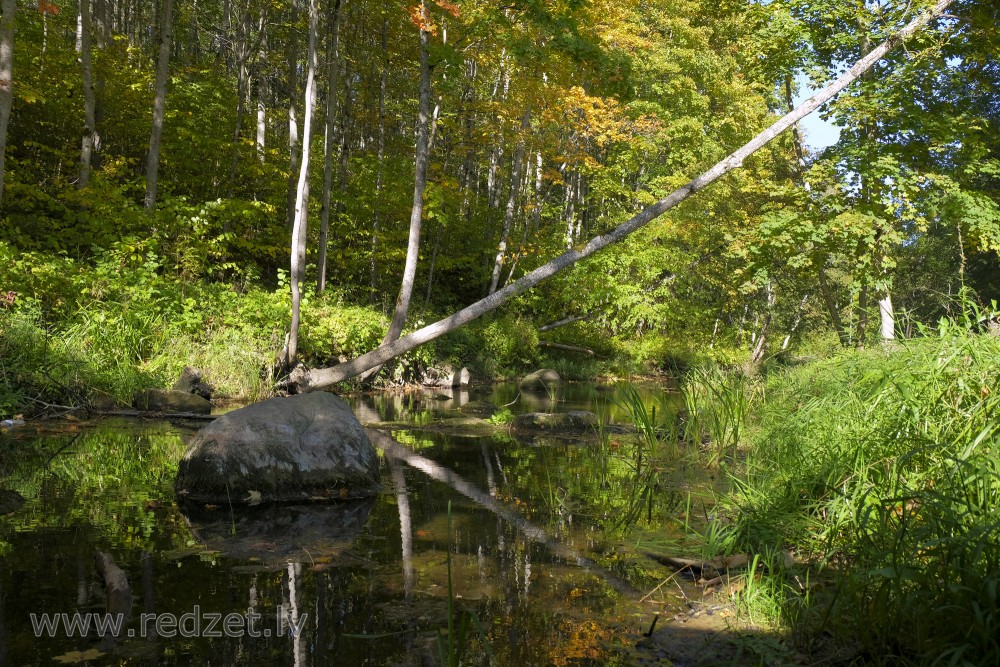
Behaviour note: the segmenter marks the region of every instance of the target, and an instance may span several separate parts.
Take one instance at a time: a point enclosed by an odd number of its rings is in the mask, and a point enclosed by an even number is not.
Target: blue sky
[[[815,152],[834,144],[838,140],[840,131],[838,127],[822,119],[818,109],[801,122],[805,143]],[[795,79],[799,89],[794,98],[795,105],[799,104],[812,95],[814,91],[809,86],[809,80],[803,73],[799,73]]]

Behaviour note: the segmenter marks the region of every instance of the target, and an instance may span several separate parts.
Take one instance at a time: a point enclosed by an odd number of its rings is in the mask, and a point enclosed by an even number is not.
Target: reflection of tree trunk
[[[635,592],[630,584],[611,572],[600,567],[579,552],[552,537],[542,528],[532,523],[500,503],[495,499],[451,470],[427,458],[413,452],[387,434],[374,429],[365,429],[372,441],[388,458],[400,460],[434,479],[444,483],[518,529],[528,540],[541,544],[558,557],[575,564],[588,572],[601,577],[618,592],[630,594]]]
[[[391,457],[387,457],[394,485],[396,489],[396,497],[399,516],[402,545],[402,556],[404,580],[404,593],[407,600],[411,595],[416,582],[416,574],[413,561],[412,525],[408,494],[404,472],[398,460]]]
[[[487,479],[487,486],[491,497],[497,497],[498,492],[495,479],[492,463],[490,459],[487,443],[485,438],[481,438],[481,451],[483,458]]]
[[[316,572],[315,637],[314,648],[312,652],[314,660],[313,667],[325,667],[328,650],[326,632],[327,621],[326,600],[327,578],[324,572]]]
[[[142,570],[143,604],[144,613],[148,618],[155,614],[154,584],[152,554],[148,552],[143,552],[141,558]],[[157,667],[159,660],[160,650],[157,644],[157,634],[155,630],[155,623],[154,629],[148,633],[147,640],[150,646],[149,656],[149,664],[153,667]]]
[[[301,583],[302,563],[289,563],[287,568],[288,576],[289,602],[288,621],[292,635],[294,663],[295,667],[301,667],[307,663],[305,654],[306,644],[299,629],[304,625],[300,621],[300,612],[303,594]]]

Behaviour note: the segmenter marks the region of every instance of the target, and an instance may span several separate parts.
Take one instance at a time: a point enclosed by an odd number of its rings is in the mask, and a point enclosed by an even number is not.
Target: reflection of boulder
[[[559,374],[555,371],[551,369],[541,369],[523,377],[519,383],[520,389],[525,390],[549,391],[558,386],[561,381]]]
[[[249,504],[272,501],[287,502],[365,497],[379,492],[379,463],[375,450],[357,419],[343,400],[325,391],[283,398],[273,398],[223,415],[204,428],[196,435],[180,463],[175,484],[177,494],[187,500],[224,505]]]
[[[360,500],[304,505],[273,505],[251,508],[236,508],[232,510],[227,506],[207,510],[202,506],[185,503],[182,508],[195,539],[209,550],[219,552],[226,557],[245,560],[253,558],[265,562],[312,562],[337,555],[350,546],[367,522],[375,497]]]
[[[136,393],[134,399],[134,405],[136,409],[148,411],[178,413],[187,412],[201,414],[211,414],[211,403],[200,396],[180,391],[157,389],[143,389]]]
[[[593,413],[585,411],[572,411],[565,413],[531,413],[519,415],[514,419],[513,428],[520,430],[535,430],[565,433],[579,433],[595,431],[600,427],[598,417]]]

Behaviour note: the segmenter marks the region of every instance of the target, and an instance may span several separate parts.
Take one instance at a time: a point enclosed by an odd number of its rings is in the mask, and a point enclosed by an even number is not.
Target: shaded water
[[[369,503],[283,510],[259,508],[249,513],[211,505],[185,515],[175,503],[171,485],[186,440],[197,427],[159,422],[109,420],[44,432],[29,426],[0,436],[0,488],[17,490],[27,503],[0,521],[0,666],[90,660],[95,664],[296,664],[438,664],[437,636],[449,621],[449,554],[455,621],[468,612],[475,614],[465,641],[466,664],[481,664],[490,653],[498,665],[631,664],[631,648],[658,610],[678,604],[683,591],[663,589],[643,606],[637,600],[667,574],[640,552],[681,539],[678,521],[707,483],[699,472],[663,465],[643,506],[636,511],[635,463],[627,436],[520,441],[504,431],[473,437],[411,429],[380,437],[384,492]],[[613,392],[586,385],[568,385],[552,396],[519,396],[516,387],[503,385],[467,393],[435,392],[357,397],[351,400],[361,419],[430,423],[469,400],[490,400],[514,411],[592,409],[607,423],[628,421]],[[96,550],[109,552],[131,581],[132,604],[125,635],[117,645],[96,635],[68,637],[64,627],[38,638],[30,615],[104,613],[106,604],[93,567]],[[203,635],[211,614],[232,615],[233,637],[193,637],[196,617]],[[140,617],[160,613],[161,632]],[[664,390],[651,386],[643,395],[652,404]],[[247,630],[247,609],[262,616]],[[291,637],[288,622],[303,627],[298,637]],[[635,528],[620,525],[625,514],[634,517]],[[166,613],[182,622],[173,627]]]

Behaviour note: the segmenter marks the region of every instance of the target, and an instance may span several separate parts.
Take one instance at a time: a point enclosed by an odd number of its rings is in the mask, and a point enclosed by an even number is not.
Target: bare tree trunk
[[[7,128],[11,112],[13,99],[13,57],[14,25],[17,0],[2,0],[2,16],[0,16],[0,202],[2,202],[3,188],[5,172],[5,155],[7,139]]]
[[[267,81],[267,43],[266,34],[262,34],[260,38],[260,46],[257,61],[257,108],[256,139],[255,143],[258,160],[262,162],[265,160],[266,136],[266,103],[268,90]],[[265,12],[262,8],[260,18],[260,23],[262,31],[266,30],[266,17]]]
[[[381,75],[379,87],[379,95],[376,186],[373,207],[373,225],[371,241],[370,288],[369,303],[374,304],[377,291],[377,249],[381,209],[381,199],[383,187],[384,173],[385,143],[385,100],[389,67],[388,50],[388,19],[383,19],[381,34],[381,48],[385,58]]]
[[[517,146],[511,171],[510,186],[506,205],[504,222],[497,254],[495,260],[488,295],[496,292],[507,249],[507,241],[510,234],[515,212],[521,181],[521,173],[524,160],[526,147],[525,134],[530,125],[530,109],[526,109],[522,118],[520,135]]]
[[[165,112],[165,107],[171,45],[172,12],[173,0],[163,0],[159,49],[154,97],[152,128],[146,166],[145,211],[151,215],[155,212],[158,178],[159,155]]]
[[[292,317],[289,338],[287,362],[289,366],[295,363],[297,355],[297,340],[300,318],[301,284],[304,278],[306,253],[306,238],[308,211],[308,174],[312,118],[316,101],[315,81],[316,61],[316,46],[318,27],[318,0],[309,0],[309,25],[307,75],[305,93],[305,104],[303,124],[302,152],[295,203],[292,242],[290,278],[292,301]]]
[[[579,250],[571,249],[494,293],[451,315],[350,361],[330,368],[308,370],[299,369],[291,375],[290,383],[302,391],[320,390],[364,372],[456,329],[495,309],[507,301],[535,286],[547,278],[606,247],[623,239],[731,171],[741,167],[744,160],[784,131],[831,99],[871,67],[891,49],[943,13],[953,0],[940,0],[932,9],[922,14],[893,35],[822,90],[705,172],[640,212],[605,235],[594,238]]]
[[[880,316],[880,327],[881,337],[884,343],[895,340],[895,324],[893,307],[890,294],[887,290],[884,297],[878,301]]]
[[[96,125],[95,116],[95,97],[92,79],[91,50],[91,13],[90,0],[80,0],[79,7],[79,59],[82,75],[84,99],[84,131],[81,142],[81,158],[78,188],[85,188],[89,183]]]
[[[289,174],[286,205],[286,223],[290,231],[293,227],[295,216],[295,203],[299,161],[298,123],[297,118],[298,72],[298,58],[297,19],[296,2],[291,2],[291,8],[288,62],[289,73],[288,77],[289,95],[288,121],[289,125]]]
[[[418,259],[423,208],[423,199],[429,155],[430,104],[431,92],[429,53],[429,33],[421,29],[419,34],[420,50],[420,69],[418,99],[418,117],[415,159],[414,191],[411,212],[408,246],[400,290],[397,298],[395,311],[382,345],[387,345],[399,339],[407,316],[415,280]],[[366,379],[374,375],[381,368],[380,364],[367,367],[375,370],[365,375]],[[421,2],[421,11],[424,16],[427,11],[426,4]]]
[[[324,152],[324,177],[322,197],[321,222],[318,255],[318,274],[317,293],[322,295],[326,287],[327,253],[333,172],[333,152],[339,67],[339,32],[341,12],[341,0],[334,0],[331,33],[331,42],[328,55],[327,79],[328,83],[326,105]]]
[[[750,362],[751,366],[757,366],[762,362],[767,351],[767,343],[770,325],[773,318],[773,312],[775,304],[775,296],[772,285],[769,281],[766,287],[766,301],[764,317],[751,355]]]

